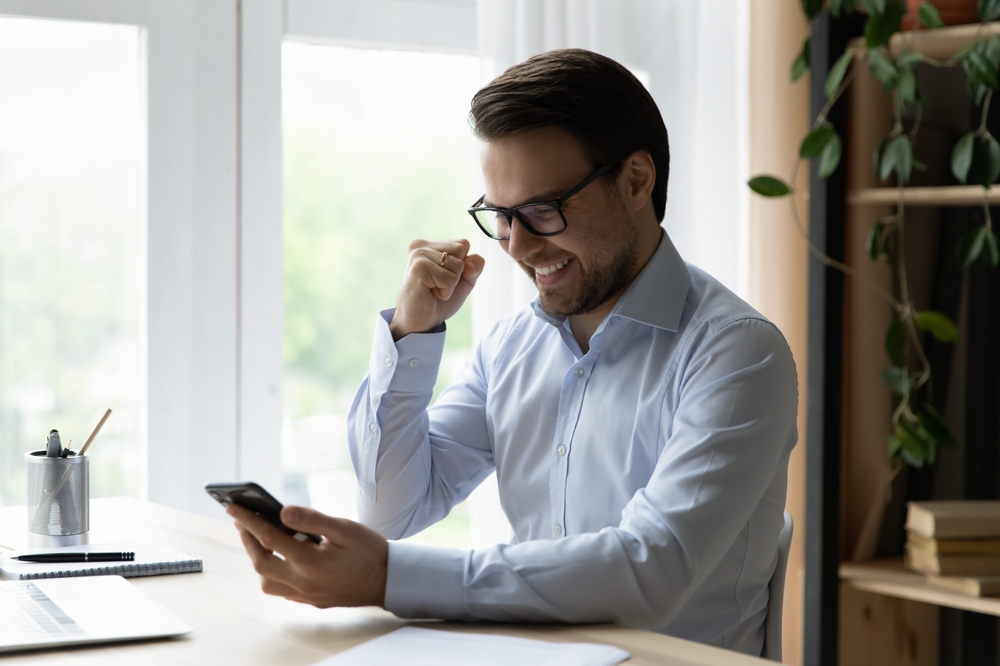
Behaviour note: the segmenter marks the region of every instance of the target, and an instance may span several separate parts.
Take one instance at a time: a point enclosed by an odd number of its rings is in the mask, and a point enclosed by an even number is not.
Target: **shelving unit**
[[[922,575],[906,570],[900,560],[843,563],[878,553],[879,523],[859,514],[882,477],[870,471],[884,464],[884,441],[892,408],[878,375],[886,361],[882,341],[894,313],[874,292],[811,259],[809,283],[809,324],[806,521],[806,579],[804,664],[822,666],[852,663],[937,663],[938,648],[967,661],[969,654],[996,657],[1000,598],[974,598],[930,586]],[[998,451],[982,442],[996,442],[1000,360],[995,342],[1000,336],[1000,290],[994,273],[978,265],[962,274],[953,249],[985,202],[1000,207],[1000,186],[951,185],[948,156],[956,139],[979,123],[966,96],[960,65],[947,72],[921,65],[929,82],[927,101],[952,115],[930,122],[925,114],[919,147],[933,157],[930,171],[913,177],[925,179],[906,188],[904,202],[908,210],[907,241],[920,258],[909,265],[911,284],[923,281],[920,309],[938,309],[958,320],[958,302],[968,303],[963,314],[964,348],[959,376],[961,410],[954,414],[964,427],[959,498],[993,499],[1000,490]],[[870,262],[863,247],[872,223],[893,213],[899,190],[877,180],[871,156],[880,136],[892,125],[892,108],[866,67],[856,74],[847,97],[831,109],[827,119],[842,133],[845,147],[842,165],[829,179],[820,179],[814,163],[810,175],[809,228],[812,241],[829,256],[845,263],[887,291],[895,287],[887,266]],[[824,84],[831,65],[846,51],[862,49],[863,20],[858,17],[836,20],[824,13],[811,24],[811,106],[814,115],[826,106]],[[893,37],[889,47],[896,56],[905,49],[943,63],[977,39],[1000,34],[1000,23],[913,32]],[[1000,137],[1000,104],[990,108],[988,127]],[[973,612],[967,616],[950,610],[939,625],[938,607]],[[864,661],[877,653],[881,662]]]
[[[962,185],[958,186],[918,187],[906,187],[905,192],[905,206],[981,206],[984,200],[984,188],[978,185]],[[847,198],[849,205],[897,205],[899,194],[896,188],[884,187],[864,188],[849,192]],[[985,194],[987,201],[992,205],[1000,204],[1000,186],[993,186]]]
[[[963,595],[936,587],[928,583],[925,576],[907,569],[901,559],[875,561],[864,563],[845,563],[840,566],[840,578],[856,589],[888,596],[996,616],[1000,616],[1000,597],[974,597]]]

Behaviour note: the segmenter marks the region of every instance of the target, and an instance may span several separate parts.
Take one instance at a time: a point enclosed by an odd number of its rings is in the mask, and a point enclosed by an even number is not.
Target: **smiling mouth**
[[[572,259],[565,259],[557,263],[543,267],[539,267],[535,268],[536,274],[544,277],[552,274],[565,267]]]

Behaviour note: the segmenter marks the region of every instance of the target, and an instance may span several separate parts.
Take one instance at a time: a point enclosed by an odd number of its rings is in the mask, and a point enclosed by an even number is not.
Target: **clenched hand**
[[[458,311],[473,288],[485,265],[484,257],[476,254],[469,254],[470,245],[467,239],[445,241],[414,240],[410,243],[408,262],[400,292],[395,313],[389,326],[393,337],[397,341],[408,334],[431,332]]]

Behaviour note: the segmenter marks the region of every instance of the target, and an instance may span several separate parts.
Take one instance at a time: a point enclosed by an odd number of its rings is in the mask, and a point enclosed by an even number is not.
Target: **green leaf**
[[[1000,251],[998,251],[998,246],[997,237],[994,231],[987,229],[984,235],[985,239],[984,248],[986,252],[987,261],[992,268],[997,268],[998,264],[1000,264]]]
[[[936,29],[945,27],[941,19],[938,10],[929,2],[925,2],[918,8],[918,13],[921,23],[929,28]]]
[[[984,22],[992,21],[1000,17],[1000,0],[978,0],[977,6],[977,10],[981,21]]]
[[[850,13],[853,8],[853,4],[852,0],[829,0],[828,7],[832,15],[839,17],[843,14]]]
[[[916,101],[917,97],[916,78],[912,70],[906,69],[902,69],[897,80],[897,88],[901,100],[904,104]]]
[[[981,183],[987,188],[1000,177],[1000,143],[991,135],[987,135],[984,140],[987,150],[989,166],[988,167],[988,173],[985,182]]]
[[[774,177],[765,175],[752,178],[747,184],[756,193],[766,197],[779,197],[787,195],[791,192],[791,188],[784,182]]]
[[[866,47],[872,49],[887,44],[892,35],[900,30],[902,18],[906,12],[905,6],[896,2],[887,2],[883,0],[884,6],[884,12],[871,14],[865,26]]]
[[[881,241],[884,224],[880,222],[875,222],[870,230],[866,240],[866,250],[872,260],[876,260],[883,254],[883,250]]]
[[[948,317],[942,313],[930,310],[925,310],[917,314],[915,322],[920,329],[929,332],[936,339],[943,342],[955,342],[958,338],[958,329],[954,322]]]
[[[879,166],[878,174],[881,180],[886,180],[894,169],[904,180],[908,180],[912,166],[912,148],[906,135],[900,135],[889,142],[883,151]]]
[[[989,89],[985,86],[970,79],[969,84],[970,89],[976,107],[981,107],[986,94]]]
[[[822,11],[823,5],[823,0],[801,0],[802,9],[808,20],[812,20]]]
[[[987,187],[995,181],[1000,174],[1000,144],[989,134],[978,138],[973,143],[972,161],[967,180],[974,183]]]
[[[859,3],[866,12],[870,14],[881,14],[885,12],[886,6],[886,0],[859,0]]]
[[[831,125],[825,124],[811,132],[804,138],[800,147],[800,157],[810,159],[819,155],[836,134]]]
[[[883,84],[883,89],[887,91],[892,89],[896,82],[898,74],[898,70],[896,64],[880,49],[875,49],[868,52],[868,65],[870,70],[877,80]]]
[[[961,60],[963,67],[966,72],[970,94],[976,99],[977,106],[981,104],[986,91],[992,87],[996,87],[996,69],[1000,60],[1000,41],[997,37],[993,36],[975,42],[955,56],[952,61]]]
[[[953,149],[951,159],[952,172],[960,182],[965,183],[967,178],[972,161],[973,151],[973,145],[975,134],[970,132],[962,137],[956,144]]]
[[[995,68],[986,55],[978,51],[970,51],[963,60],[963,67],[968,75],[974,82],[991,89],[997,89],[997,78]]]
[[[836,93],[842,82],[853,57],[852,52],[847,52],[840,56],[830,69],[825,85],[825,91],[827,99],[832,98]]]
[[[966,233],[960,238],[958,250],[959,259],[963,267],[968,267],[978,258],[982,251],[986,238],[986,226],[981,226]]]
[[[896,428],[896,436],[900,439],[902,456],[907,463],[917,468],[921,468],[925,462],[928,456],[928,452],[924,443],[906,424],[902,418]]]
[[[890,326],[887,331],[884,344],[887,354],[894,366],[900,367],[905,364],[905,352],[906,328],[903,321],[896,319]]]
[[[882,376],[883,382],[896,394],[902,396],[904,393],[904,387],[908,384],[911,391],[916,380],[908,375],[904,384],[904,371],[903,367],[895,366],[889,366],[883,369]]]
[[[881,181],[887,180],[896,166],[895,161],[896,157],[895,152],[891,150],[887,147],[883,152],[879,167],[878,175]]]
[[[819,170],[819,174],[820,178],[828,178],[836,169],[842,156],[842,149],[841,140],[835,132],[832,137],[825,145],[820,155]]]
[[[925,56],[920,53],[916,53],[904,50],[896,60],[896,67],[901,68],[912,69],[917,64],[925,60]]]
[[[894,154],[895,170],[904,183],[908,182],[912,171],[913,161],[912,146],[908,135],[903,134],[893,139],[886,151]]]
[[[886,442],[887,452],[887,456],[890,460],[894,459],[901,449],[901,441],[899,437],[894,434],[888,436]]]
[[[790,76],[792,81],[796,81],[810,71],[810,38],[804,39],[803,47],[793,63]]]
[[[940,444],[948,446],[958,444],[950,429],[945,422],[943,417],[938,413],[930,403],[923,403],[921,410],[916,415],[920,426],[935,440]]]

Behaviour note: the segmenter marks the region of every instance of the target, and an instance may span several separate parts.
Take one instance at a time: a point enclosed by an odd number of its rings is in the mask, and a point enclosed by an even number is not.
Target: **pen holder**
[[[27,474],[28,546],[33,547],[52,547],[78,545],[88,543],[89,517],[89,456],[46,457],[46,450],[25,453]]]

